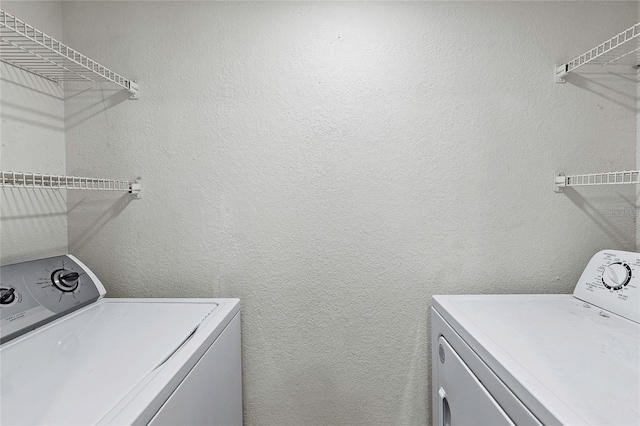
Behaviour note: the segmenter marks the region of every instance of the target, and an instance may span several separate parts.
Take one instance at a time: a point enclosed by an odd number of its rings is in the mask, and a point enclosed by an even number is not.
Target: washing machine
[[[105,298],[105,288],[95,274],[75,256],[66,255],[5,266],[0,269],[0,332],[0,425],[204,425],[242,425],[242,400],[240,338],[240,304],[238,299],[141,299]]]
[[[586,267],[571,295],[434,295],[431,311],[432,329],[432,381],[433,425],[640,425],[640,253],[606,250],[595,254]]]

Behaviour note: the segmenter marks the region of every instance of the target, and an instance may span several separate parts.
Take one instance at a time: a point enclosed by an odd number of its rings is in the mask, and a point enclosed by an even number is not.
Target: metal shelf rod
[[[564,187],[587,186],[613,185],[626,184],[640,184],[640,170],[632,170],[630,171],[626,171],[599,173],[588,174],[570,175],[559,174],[554,177],[555,192],[561,192]]]
[[[15,43],[5,39],[1,39],[1,41],[10,45],[28,54],[35,56],[35,59],[18,57],[17,58],[21,60],[21,64],[14,63],[4,55],[0,59],[0,61],[13,65],[19,68],[33,73],[49,80],[56,81],[56,80],[38,72],[38,70],[42,68],[49,69],[50,64],[57,68],[69,72],[74,72],[61,64],[58,64],[34,52],[31,52]],[[87,77],[77,74],[81,78],[94,82]],[[38,60],[45,61],[46,64],[41,64]],[[24,64],[25,59],[29,62],[29,65]],[[33,67],[35,63],[36,67]]]
[[[91,81],[99,80],[111,82],[129,91],[131,99],[138,99],[138,84],[134,81],[127,79],[83,55],[12,15],[0,8],[0,39],[3,43],[0,50],[0,61],[4,62],[56,82],[69,80],[57,73],[48,73],[35,68],[34,65],[39,65],[53,66],[77,77]]]
[[[640,22],[631,27],[592,49],[591,49],[572,60],[556,67],[555,72],[555,79],[557,83],[565,83],[564,79],[568,74],[585,65],[591,63],[599,63],[598,59],[604,60],[600,65],[607,65],[640,50],[638,45],[633,46],[630,42],[640,36]],[[628,47],[628,50],[622,47]]]
[[[141,178],[133,181],[71,176],[67,176],[46,174],[22,172],[0,171],[0,187],[23,188],[48,189],[94,190],[105,191],[126,191],[136,198],[141,198],[142,185]]]

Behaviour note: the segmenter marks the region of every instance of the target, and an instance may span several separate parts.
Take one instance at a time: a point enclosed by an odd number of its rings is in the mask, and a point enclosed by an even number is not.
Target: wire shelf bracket
[[[114,72],[89,58],[12,15],[0,8],[0,61],[59,84],[63,81],[70,81],[75,80],[97,82],[110,82],[127,90],[130,94],[130,99],[139,99],[139,87],[137,82],[126,78]]]
[[[597,64],[604,66],[623,59],[623,58],[632,59],[634,67],[638,65],[638,60],[637,56],[632,54],[640,51],[640,47],[637,42],[640,34],[640,23],[638,23],[608,40],[591,49],[567,63],[555,66],[555,83],[565,83],[565,77],[570,73],[587,64]]]
[[[587,186],[616,185],[623,184],[640,184],[640,170],[633,170],[631,171],[627,171],[600,173],[589,174],[571,175],[557,174],[559,175],[554,176],[554,192],[562,192],[565,187]]]
[[[5,171],[0,171],[0,187],[19,188],[51,189],[56,190],[62,189],[77,190],[118,191],[126,191],[134,198],[139,199],[142,195],[142,182],[141,178],[131,181],[96,178],[71,176],[67,176],[33,173]]]

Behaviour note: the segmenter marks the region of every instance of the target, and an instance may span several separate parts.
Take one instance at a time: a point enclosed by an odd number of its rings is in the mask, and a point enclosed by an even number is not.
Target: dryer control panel
[[[0,343],[4,343],[53,320],[94,302],[105,295],[106,291],[100,281],[88,268],[72,255],[65,255],[4,266],[0,267]]]
[[[636,322],[640,324],[640,253],[611,250],[604,250],[595,254],[588,264],[574,290],[574,297]]]

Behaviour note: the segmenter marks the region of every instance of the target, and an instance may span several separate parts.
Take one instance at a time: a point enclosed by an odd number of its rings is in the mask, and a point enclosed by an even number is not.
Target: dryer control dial
[[[630,266],[623,262],[615,262],[605,267],[602,277],[602,283],[607,289],[614,290],[619,290],[626,286],[630,282],[632,274]]]
[[[603,250],[594,255],[583,272],[572,294],[577,298],[588,303],[599,307],[614,314],[618,315],[640,324],[640,271],[640,253],[612,250]]]
[[[56,288],[63,292],[71,292],[75,291],[78,287],[79,283],[79,278],[80,274],[76,272],[66,269],[56,269],[51,275],[51,280]]]

